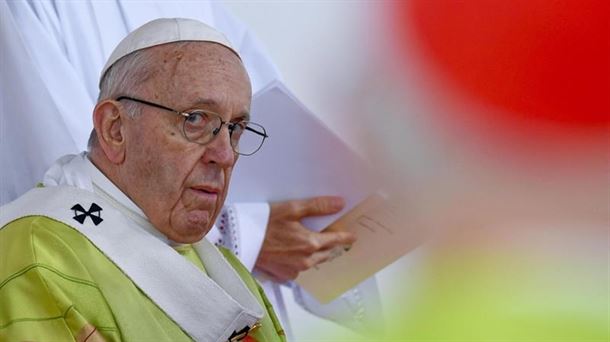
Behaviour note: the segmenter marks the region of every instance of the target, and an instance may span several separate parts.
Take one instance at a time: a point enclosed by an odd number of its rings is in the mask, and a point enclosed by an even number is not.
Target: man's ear
[[[119,102],[112,100],[106,100],[97,104],[93,113],[93,121],[99,146],[109,161],[114,164],[121,164],[125,158],[125,152],[124,121],[125,117],[121,115],[121,106]]]

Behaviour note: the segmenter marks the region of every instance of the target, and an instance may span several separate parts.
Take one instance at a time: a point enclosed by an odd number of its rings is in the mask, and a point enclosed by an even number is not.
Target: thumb
[[[334,214],[342,210],[346,204],[343,198],[335,196],[320,196],[307,199],[294,201],[294,217],[301,218],[311,216],[320,216]]]

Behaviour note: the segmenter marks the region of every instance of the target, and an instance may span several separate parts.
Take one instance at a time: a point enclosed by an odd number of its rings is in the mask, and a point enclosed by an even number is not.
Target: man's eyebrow
[[[207,98],[200,98],[194,103],[193,108],[196,108],[201,106],[205,106],[210,107],[213,109],[215,109],[219,107],[217,102],[215,100]],[[230,121],[249,121],[250,119],[250,114],[248,111],[244,111],[239,114],[233,119]]]
[[[238,121],[250,121],[250,113],[248,112],[243,112],[237,116]]]

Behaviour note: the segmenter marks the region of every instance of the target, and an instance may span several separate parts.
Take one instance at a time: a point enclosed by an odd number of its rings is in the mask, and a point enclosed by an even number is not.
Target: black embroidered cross
[[[239,331],[237,331],[235,330],[231,335],[228,340],[230,342],[242,341],[248,334],[250,330],[250,328],[251,327],[247,326],[245,327]]]
[[[87,212],[80,204],[76,204],[70,209],[74,210],[74,215],[73,219],[82,224],[86,221],[86,217],[90,217],[96,226],[104,220],[101,217],[101,211],[103,210],[100,206],[93,202]]]

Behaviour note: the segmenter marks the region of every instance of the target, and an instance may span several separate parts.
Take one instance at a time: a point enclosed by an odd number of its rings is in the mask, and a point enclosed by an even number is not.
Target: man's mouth
[[[221,190],[220,188],[212,186],[205,186],[201,185],[203,186],[194,186],[189,188],[196,194],[197,198],[198,197],[205,200],[216,200],[218,195],[220,194]]]

